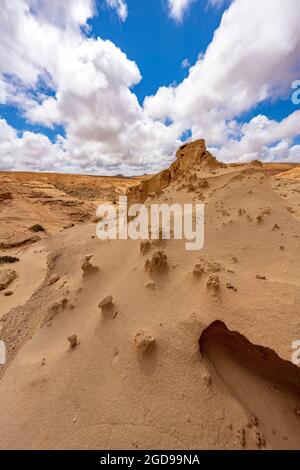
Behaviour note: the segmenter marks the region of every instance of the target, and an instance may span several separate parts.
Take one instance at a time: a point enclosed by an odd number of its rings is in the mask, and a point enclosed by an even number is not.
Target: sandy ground
[[[161,189],[150,194],[137,188],[148,206],[153,202],[205,202],[205,247],[199,252],[185,251],[185,241],[161,240],[152,243],[143,255],[140,241],[101,241],[96,237],[95,206],[98,201],[115,199],[115,191],[123,193],[138,180],[107,183],[114,187],[113,198],[102,194],[95,181],[94,195],[70,192],[70,187],[83,185],[73,177],[74,185],[57,174],[55,184],[36,175],[2,174],[1,192],[11,193],[12,199],[2,198],[0,215],[2,223],[0,240],[9,243],[28,237],[28,228],[36,222],[45,226],[46,232],[30,234],[40,236],[40,240],[0,250],[0,255],[18,256],[19,262],[0,265],[0,272],[8,268],[16,271],[17,277],[0,295],[0,335],[8,347],[8,364],[0,367],[0,448],[51,449],[138,449],[300,449],[300,369],[291,363],[292,342],[300,338],[299,310],[300,306],[300,179],[278,176],[278,169],[256,165],[228,166],[220,165],[196,143],[179,150],[177,171]],[[89,216],[78,220],[70,214],[70,206],[57,203],[49,207],[39,194],[36,205],[30,202],[28,191],[44,191],[55,200],[83,202],[75,209]],[[167,255],[167,267],[152,273],[144,267],[159,250]],[[92,255],[90,262],[96,268],[85,274],[82,268],[86,255]],[[99,308],[98,303],[110,295],[114,298],[110,308]],[[70,348],[69,335],[77,335],[77,346]],[[7,290],[14,292],[10,297],[4,295]]]

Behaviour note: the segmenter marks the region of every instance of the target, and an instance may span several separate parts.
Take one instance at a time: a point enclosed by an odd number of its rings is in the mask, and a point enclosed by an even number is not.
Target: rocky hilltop
[[[149,194],[163,190],[173,181],[179,178],[185,171],[192,170],[207,169],[226,168],[226,165],[218,161],[211,153],[207,151],[204,138],[181,146],[176,153],[176,159],[169,168],[147,178],[138,185],[128,188],[127,193],[130,202],[134,203],[138,202],[143,203],[147,198]]]

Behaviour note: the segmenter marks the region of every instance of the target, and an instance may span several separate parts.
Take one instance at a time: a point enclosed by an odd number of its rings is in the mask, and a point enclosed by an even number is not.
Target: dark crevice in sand
[[[222,380],[231,393],[241,402],[251,416],[255,416],[266,439],[268,446],[279,449],[296,449],[300,447],[300,369],[288,361],[283,360],[271,349],[253,344],[245,337],[238,332],[230,331],[222,321],[215,321],[202,334],[199,341],[200,351],[204,358],[208,360],[214,371]]]

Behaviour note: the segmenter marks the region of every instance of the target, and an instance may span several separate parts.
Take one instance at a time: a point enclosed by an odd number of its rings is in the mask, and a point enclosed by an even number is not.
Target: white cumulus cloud
[[[267,161],[285,161],[296,162],[300,160],[300,145],[293,145],[293,138],[299,134],[300,110],[297,110],[289,116],[280,121],[270,120],[265,115],[259,115],[253,118],[250,122],[242,124],[235,123],[236,127],[234,135],[229,137],[224,145],[219,149],[212,149],[219,158],[226,162],[242,161],[247,162],[258,158]]]
[[[190,6],[195,0],[167,0],[168,2],[168,7],[170,16],[176,21],[179,22],[182,20],[184,15]]]
[[[219,8],[225,4],[230,1],[234,1],[232,0],[209,0],[209,5],[212,7]]]
[[[152,118],[171,121],[178,134],[190,129],[194,138],[205,136],[213,146],[225,145],[232,134],[239,130],[232,128],[232,121],[243,113],[255,107],[258,103],[289,93],[292,81],[300,76],[300,31],[299,27],[300,15],[298,0],[236,0],[224,14],[220,26],[206,52],[190,69],[188,77],[177,86],[161,87],[154,96],[147,97],[144,104],[147,115]]]
[[[142,107],[132,89],[142,78],[137,64],[129,58],[112,41],[87,36],[88,21],[96,12],[96,3],[92,0],[69,0],[65,2],[40,0],[2,0],[0,12],[0,102],[15,106],[31,124],[41,124],[48,127],[63,126],[66,131],[53,142],[47,136],[29,131],[17,132],[4,119],[0,119],[0,169],[44,170],[110,174],[115,173],[131,174],[158,171],[170,162],[184,132],[191,131],[192,138],[204,137],[217,156],[226,161],[260,158],[268,160],[289,159],[296,161],[300,159],[300,146],[294,143],[299,131],[300,110],[277,122],[259,114],[247,123],[242,122],[242,115],[266,100],[291,94],[291,83],[300,77],[300,17],[299,0],[235,0],[223,15],[221,23],[205,53],[191,67],[186,63],[188,75],[178,86],[161,87],[154,96],[147,97]],[[180,20],[191,1],[168,1],[175,20]],[[111,8],[127,4],[123,1],[110,1]]]
[[[128,7],[126,1],[127,0],[105,0],[107,5],[115,10],[121,21],[126,21],[128,14]]]
[[[179,142],[173,130],[161,123],[154,121],[146,116],[131,88],[142,79],[138,66],[110,41],[99,38],[87,38],[78,27],[84,25],[96,6],[89,0],[79,0],[82,10],[76,21],[71,18],[63,19],[64,9],[59,13],[60,21],[58,25],[51,9],[46,14],[47,2],[15,0],[13,6],[9,0],[5,0],[0,13],[5,17],[5,21],[0,20],[3,27],[0,31],[0,97],[8,103],[18,106],[31,124],[41,124],[50,128],[60,124],[65,127],[66,138],[59,138],[51,153],[57,152],[57,157],[62,170],[94,172],[140,172],[142,168],[150,170],[152,166],[158,168],[162,165],[164,160],[169,161],[176,146]],[[41,137],[36,140],[34,148],[41,143],[40,168],[45,170],[45,161],[49,164],[49,159],[45,157],[44,145],[51,145],[49,139]],[[32,134],[25,134],[22,138],[18,137],[12,141],[19,147],[32,138]],[[32,168],[33,159],[28,160],[28,168]],[[21,158],[17,151],[16,158]],[[24,157],[29,156],[26,150]]]

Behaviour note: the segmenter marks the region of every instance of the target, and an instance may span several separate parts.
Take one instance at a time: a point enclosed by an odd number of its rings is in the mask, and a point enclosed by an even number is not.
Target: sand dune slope
[[[246,446],[247,428],[256,427],[257,445],[264,446],[266,442],[270,442],[275,449],[293,448],[299,450],[300,444],[299,423],[300,369],[289,362],[281,359],[273,350],[252,344],[244,337],[238,333],[229,331],[223,322],[215,322],[202,333],[200,340],[200,350],[229,389],[254,417],[253,422],[242,430],[242,437]],[[258,430],[262,428],[263,434]]]
[[[1,336],[8,344],[9,364],[1,369],[0,392],[0,448],[64,448],[89,448],[248,449],[299,448],[300,420],[299,372],[295,366],[274,367],[270,375],[268,359],[250,360],[259,353],[255,345],[268,349],[279,365],[291,360],[292,342],[300,338],[300,238],[298,212],[300,203],[283,196],[277,182],[261,168],[252,166],[234,167],[221,166],[208,154],[201,143],[180,150],[191,163],[181,166],[180,162],[160,179],[160,189],[156,180],[131,190],[132,200],[145,200],[146,205],[156,202],[205,202],[205,247],[199,252],[185,251],[185,240],[155,240],[142,253],[140,241],[100,241],[95,235],[95,223],[80,224],[36,242],[35,249],[48,260],[45,275],[30,297],[11,308],[2,318]],[[225,324],[217,341],[210,339],[199,352],[199,338],[216,320]],[[160,250],[167,255],[166,269],[151,273],[144,266]],[[87,254],[90,265],[98,268],[83,271],[81,267]],[[245,355],[240,354],[240,341],[249,341]],[[77,335],[77,344],[72,348],[67,338],[71,335]],[[98,303],[109,296],[114,299],[101,309]],[[289,385],[291,370],[295,375],[293,385]],[[227,332],[226,327],[242,336]]]

